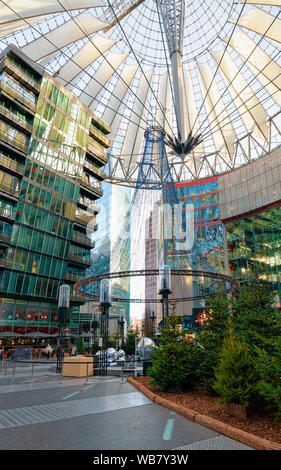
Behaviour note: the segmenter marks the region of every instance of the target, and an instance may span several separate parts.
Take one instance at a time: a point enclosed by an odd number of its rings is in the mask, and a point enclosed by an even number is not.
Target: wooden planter
[[[229,403],[225,405],[227,413],[231,416],[241,418],[245,418],[249,417],[252,413],[252,411],[250,407],[247,407],[244,405],[233,403]]]

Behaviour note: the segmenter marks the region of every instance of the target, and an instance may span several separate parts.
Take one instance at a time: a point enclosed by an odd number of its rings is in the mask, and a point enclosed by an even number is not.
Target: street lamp
[[[154,337],[155,329],[155,323],[156,317],[154,309],[152,309],[154,310],[150,309],[150,317],[152,325],[152,334]]]
[[[118,321],[120,325],[120,334],[122,342],[123,344],[124,340],[124,330],[125,320],[126,310],[127,309],[123,308],[121,309],[120,310],[120,315]]]
[[[96,344],[96,338],[97,330],[99,327],[99,323],[96,319],[96,315],[95,314],[93,320],[91,324],[91,328],[93,332],[93,352],[96,352],[96,348],[95,350]]]
[[[165,320],[165,319],[168,315],[168,297],[171,292],[171,271],[169,266],[165,265],[166,266],[160,266],[159,269],[159,276],[158,280],[159,284],[159,293],[162,297],[162,319]]]
[[[111,304],[111,284],[109,279],[102,279],[100,286],[100,298],[101,320],[101,346],[102,348],[100,352],[99,365],[99,375],[107,375],[107,344],[108,332],[109,312],[109,308]]]
[[[59,292],[58,311],[58,320],[59,318],[58,330],[59,336],[58,334],[57,351],[57,364],[56,373],[61,373],[62,367],[63,357],[64,351],[65,331],[66,321],[68,320],[69,314],[70,290],[70,286],[65,284],[60,286]]]

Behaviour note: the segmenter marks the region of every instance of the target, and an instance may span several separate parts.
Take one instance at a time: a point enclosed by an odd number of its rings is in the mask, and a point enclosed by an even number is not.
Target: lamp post
[[[111,284],[109,279],[102,279],[100,287],[100,299],[101,321],[101,351],[99,361],[99,375],[106,376],[107,374],[107,344],[108,332],[109,312],[109,308],[111,304]]]
[[[120,334],[122,343],[123,345],[124,339],[124,330],[125,320],[126,310],[127,309],[123,308],[121,310],[120,308],[120,313],[118,321],[120,325]]]
[[[158,278],[159,286],[159,293],[162,297],[162,320],[165,321],[165,318],[169,315],[168,308],[168,297],[171,292],[171,271],[169,266],[165,265],[166,266],[160,266],[159,269],[159,280]]]
[[[155,331],[155,323],[156,317],[154,309],[152,310],[151,308],[150,313],[150,317],[152,325],[152,334],[154,337]]]
[[[93,351],[96,351],[95,347],[96,343],[96,336],[97,330],[99,327],[99,323],[96,319],[96,315],[95,314],[93,320],[91,324],[91,328],[93,332]]]
[[[57,345],[57,362],[56,373],[61,373],[63,360],[64,350],[65,334],[65,330],[66,322],[68,319],[69,315],[70,285],[63,284],[65,285],[60,286],[59,292],[58,311],[58,317],[59,321],[58,328],[58,333],[59,333]]]

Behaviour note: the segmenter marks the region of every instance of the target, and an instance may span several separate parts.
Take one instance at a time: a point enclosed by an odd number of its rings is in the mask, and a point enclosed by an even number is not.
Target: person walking
[[[47,354],[47,359],[48,361],[51,356],[53,351],[53,350],[51,346],[50,345],[49,343],[45,349],[45,353]]]

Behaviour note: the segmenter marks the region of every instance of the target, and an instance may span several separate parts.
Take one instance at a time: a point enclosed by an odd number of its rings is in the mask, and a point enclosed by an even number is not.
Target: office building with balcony
[[[96,202],[103,194],[101,183],[104,178],[103,168],[107,161],[106,150],[111,146],[107,137],[111,129],[68,90],[14,46],[8,46],[0,57],[0,269],[0,340],[9,335],[19,342],[35,336],[51,335],[57,332],[57,307],[59,286],[66,283],[72,286],[85,275],[85,270],[91,265],[92,233],[97,229],[96,216],[99,210]],[[80,307],[85,301],[84,297],[77,296],[72,288],[70,303],[70,322],[66,326],[69,334],[79,333]]]
[[[86,275],[97,274],[102,274],[111,272],[126,271],[130,271],[131,245],[129,235],[126,243],[122,244],[122,249],[118,255],[116,254],[124,226],[131,197],[131,189],[103,182],[103,195],[99,201],[100,212],[97,216],[98,231],[93,234],[93,238],[95,246],[92,251],[92,267]],[[123,278],[112,282],[112,295],[125,300],[118,302],[113,301],[109,310],[109,334],[121,334],[123,329],[126,337],[126,330],[130,325],[130,303],[126,301],[130,296],[130,278]],[[95,320],[99,321],[99,306],[98,302],[89,300],[81,309],[84,315],[84,326],[86,332],[90,330],[90,326],[88,319],[92,316]],[[97,283],[94,289],[94,293],[99,295],[99,283]]]

